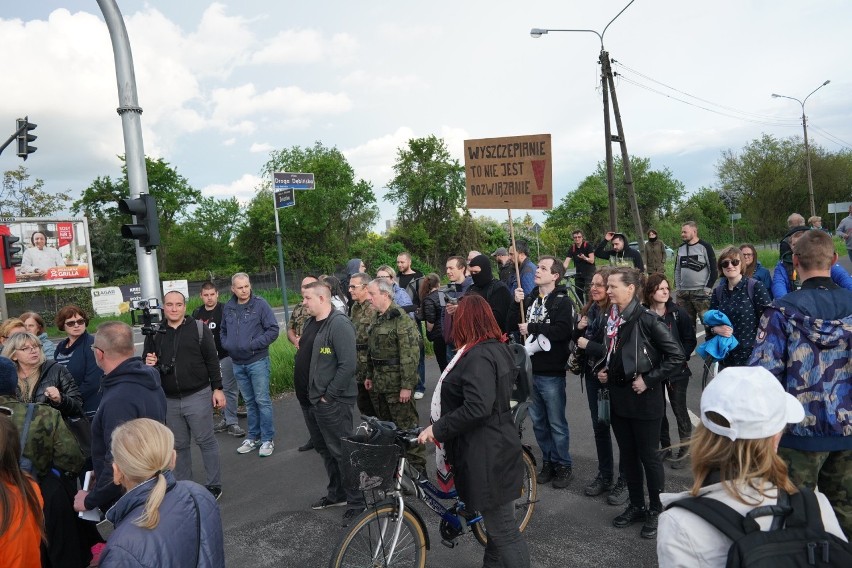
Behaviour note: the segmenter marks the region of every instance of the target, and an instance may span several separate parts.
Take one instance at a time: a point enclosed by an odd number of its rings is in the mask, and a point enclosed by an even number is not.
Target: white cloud
[[[249,151],[253,153],[267,153],[273,150],[275,148],[270,144],[266,143],[253,143],[250,148]]]
[[[205,197],[228,198],[235,197],[242,203],[246,203],[254,197],[256,191],[262,184],[264,180],[260,177],[249,174],[243,174],[239,179],[235,180],[228,184],[212,184],[204,187],[201,191]]]
[[[341,79],[341,83],[348,86],[356,86],[372,91],[385,92],[383,91],[400,92],[405,92],[420,89],[428,88],[428,82],[418,75],[413,73],[409,73],[402,75],[373,74],[362,69],[359,69],[345,76]]]
[[[318,31],[310,29],[288,29],[280,32],[263,46],[252,54],[250,61],[255,65],[267,65],[312,64],[325,60],[338,64],[344,63],[354,57],[357,47],[357,42],[351,35],[344,33],[338,33],[327,39]]]
[[[222,145],[225,146],[232,146],[236,143],[236,139],[234,138],[230,138],[223,141],[222,140]]]

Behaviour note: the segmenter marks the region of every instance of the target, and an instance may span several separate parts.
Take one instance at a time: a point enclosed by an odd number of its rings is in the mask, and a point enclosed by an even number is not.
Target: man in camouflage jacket
[[[370,302],[367,287],[370,281],[369,275],[362,273],[351,275],[348,289],[353,301],[350,312],[350,318],[355,328],[356,334],[356,379],[358,390],[357,406],[362,415],[369,416],[377,416],[369,393],[364,386],[364,381],[367,376],[368,358],[368,345],[369,329],[376,319],[376,312]]]
[[[393,284],[385,279],[375,279],[367,287],[368,298],[376,312],[375,320],[368,330],[367,368],[364,385],[371,394],[371,398],[376,414],[380,419],[393,421],[400,428],[407,429],[417,427],[418,415],[412,395],[419,378],[417,371],[420,353],[420,336],[416,326],[403,309],[393,302]],[[419,445],[408,452],[409,462],[420,471],[425,471],[425,446]]]

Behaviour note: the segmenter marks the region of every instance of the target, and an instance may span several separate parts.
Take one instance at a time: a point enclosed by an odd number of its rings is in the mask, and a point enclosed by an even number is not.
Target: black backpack
[[[824,529],[818,500],[812,490],[802,487],[797,494],[789,495],[779,489],[778,504],[758,507],[743,516],[729,506],[715,499],[704,497],[691,497],[673,502],[669,507],[679,507],[690,511],[705,520],[733,541],[728,553],[726,566],[733,568],[840,567],[852,567],[852,547]],[[769,531],[761,531],[755,517],[773,515],[773,521]]]

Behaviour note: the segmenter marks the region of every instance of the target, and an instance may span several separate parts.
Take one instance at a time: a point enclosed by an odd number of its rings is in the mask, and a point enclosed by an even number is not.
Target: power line
[[[817,126],[815,126],[811,123],[808,127],[819,132],[829,139],[831,141],[840,146],[848,149],[852,149],[852,145]]]
[[[682,98],[664,92],[639,82],[622,74],[618,73],[616,75],[622,80],[635,86],[693,107],[724,116],[756,124],[771,126],[798,127],[799,123],[787,122],[770,122],[766,120],[744,116],[740,116],[691,102]]]

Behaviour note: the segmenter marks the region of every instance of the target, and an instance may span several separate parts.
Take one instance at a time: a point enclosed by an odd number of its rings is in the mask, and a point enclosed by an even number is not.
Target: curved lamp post
[[[804,144],[806,156],[806,164],[810,213],[811,217],[816,215],[810,156],[807,129],[807,120],[805,112],[805,104],[810,96],[823,87],[829,84],[831,80],[827,80],[815,89],[802,100],[792,97],[773,93],[771,96],[774,98],[784,98],[793,100],[799,103],[802,109],[802,121],[804,136]]]

